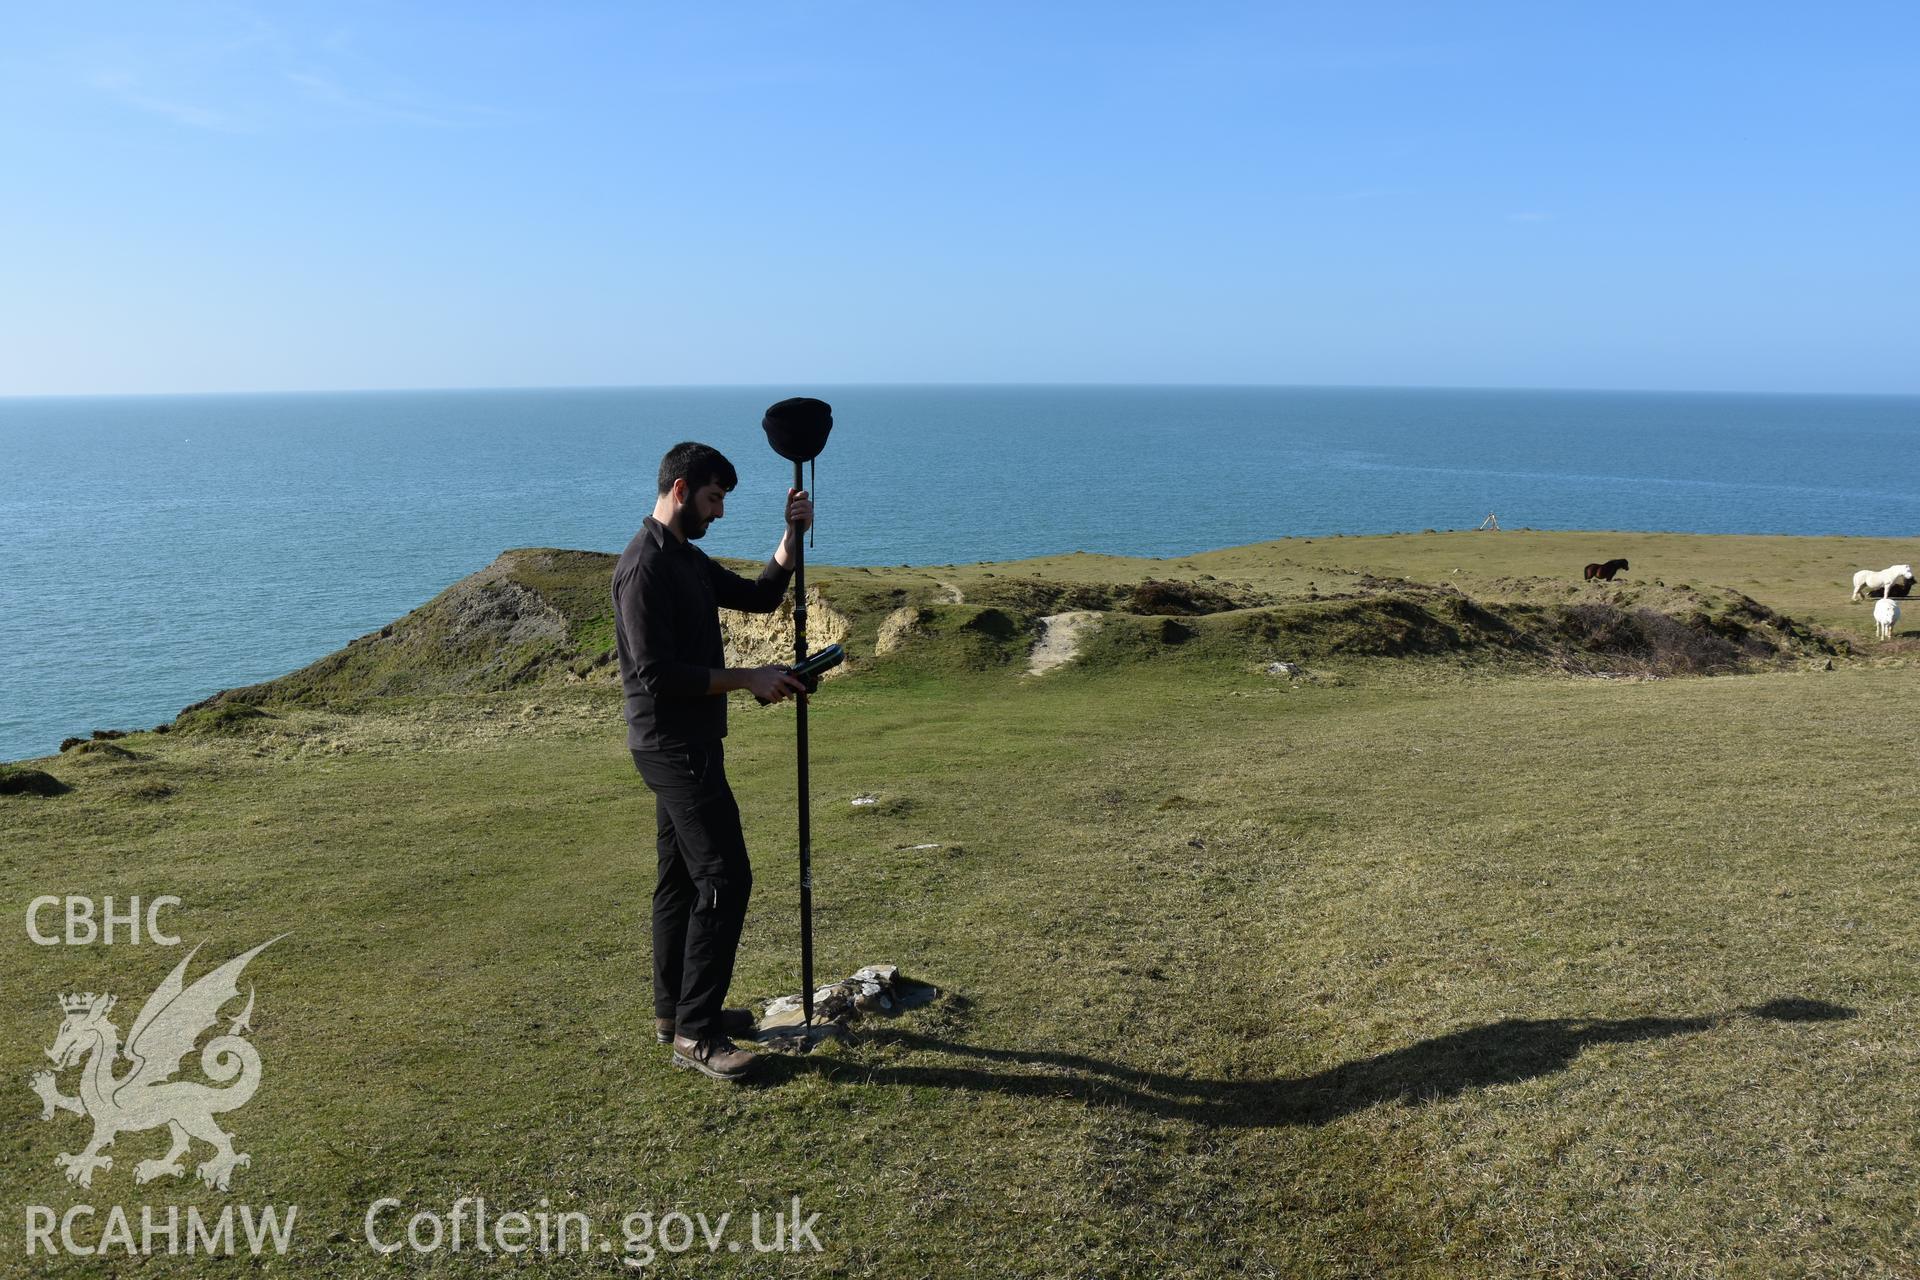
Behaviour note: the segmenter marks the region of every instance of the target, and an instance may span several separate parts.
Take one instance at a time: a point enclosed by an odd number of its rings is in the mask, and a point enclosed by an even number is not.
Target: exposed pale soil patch
[[[753,614],[721,610],[721,619],[727,666],[746,667],[794,661],[794,628],[790,596],[771,614]],[[850,620],[827,603],[817,587],[807,588],[807,643],[810,654],[830,644],[844,642],[850,630]],[[823,678],[830,679],[846,674],[845,666],[829,670]]]
[[[1038,618],[1041,628],[1040,635],[1031,652],[1027,675],[1041,675],[1069,662],[1077,652],[1081,635],[1086,628],[1096,623],[1101,614],[1091,611],[1072,611]]]

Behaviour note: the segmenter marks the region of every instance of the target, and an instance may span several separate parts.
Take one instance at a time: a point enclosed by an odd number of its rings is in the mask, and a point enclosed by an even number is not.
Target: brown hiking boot
[[[756,1055],[739,1049],[722,1035],[696,1041],[677,1035],[673,1041],[672,1065],[691,1068],[713,1078],[726,1081],[738,1081],[750,1074],[759,1062]]]
[[[757,1030],[757,1021],[749,1010],[741,1008],[722,1009],[719,1024],[720,1034],[727,1036],[752,1037]],[[673,1042],[676,1032],[676,1019],[655,1017],[656,1043],[669,1044]]]

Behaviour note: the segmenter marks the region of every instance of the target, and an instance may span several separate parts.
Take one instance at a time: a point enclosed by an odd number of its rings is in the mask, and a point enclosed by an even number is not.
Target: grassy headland
[[[265,1084],[226,1124],[253,1158],[227,1194],[131,1178],[165,1136],[125,1134],[90,1192],[67,1186],[52,1160],[85,1141],[79,1117],[44,1124],[23,1080],[0,1178],[9,1215],[0,1262],[59,1276],[134,1269],[123,1260],[21,1258],[18,1205],[299,1203],[295,1275],[494,1274],[498,1254],[376,1255],[361,1238],[367,1206],[384,1195],[442,1213],[464,1194],[506,1209],[580,1209],[612,1233],[628,1210],[770,1213],[800,1195],[826,1252],[779,1264],[754,1252],[655,1258],[661,1274],[1493,1276],[1911,1275],[1920,1263],[1920,927],[1913,910],[1916,606],[1888,644],[1846,597],[1851,570],[1913,558],[1901,545],[1865,540],[1507,532],[1293,540],[1156,562],[1077,554],[1003,565],[815,570],[817,628],[861,656],[813,702],[816,934],[821,980],[885,960],[949,993],[851,1044],[771,1062],[762,1086],[735,1090],[671,1069],[651,1041],[646,927],[653,806],[625,755],[605,607],[608,556],[521,551],[319,664],[185,713],[172,729],[32,763],[73,789],[0,797],[0,870],[15,917],[0,1024],[23,1077],[57,1030],[56,992],[113,990],[121,1029],[181,955],[165,947],[33,947],[17,923],[36,894],[181,895],[170,921],[207,967],[285,931],[248,972]],[[797,986],[791,710],[735,701],[728,755],[757,869],[735,999],[776,996]],[[1076,660],[1042,677],[1024,674],[1042,616],[1093,612]],[[741,659],[781,656],[779,624],[730,620]],[[1615,585],[1582,586],[1581,564],[1622,556],[1634,567]],[[622,1273],[600,1255],[546,1259],[554,1275]],[[205,1275],[205,1263],[160,1257],[141,1273]]]

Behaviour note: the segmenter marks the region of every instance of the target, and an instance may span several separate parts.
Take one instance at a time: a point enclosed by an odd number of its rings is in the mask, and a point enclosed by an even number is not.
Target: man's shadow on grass
[[[1791,996],[1727,1013],[1687,1017],[1508,1019],[1460,1030],[1306,1076],[1276,1079],[1193,1078],[1139,1069],[1066,1052],[985,1048],[883,1027],[866,1039],[1000,1065],[1001,1069],[970,1066],[867,1066],[843,1059],[771,1057],[762,1076],[770,1083],[809,1072],[851,1082],[970,1090],[1016,1096],[1070,1098],[1218,1127],[1318,1126],[1390,1102],[1413,1106],[1456,1096],[1465,1091],[1532,1079],[1565,1069],[1589,1046],[1643,1041],[1704,1031],[1743,1016],[1786,1022],[1832,1021],[1854,1017],[1852,1008]]]

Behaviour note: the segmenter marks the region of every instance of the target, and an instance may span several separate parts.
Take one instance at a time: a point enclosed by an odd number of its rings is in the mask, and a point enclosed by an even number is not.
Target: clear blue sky
[[[530,385],[1006,381],[1227,382],[1920,392],[1920,5],[1772,3],[999,3],[865,2],[308,4],[15,3],[0,38],[0,394]]]

